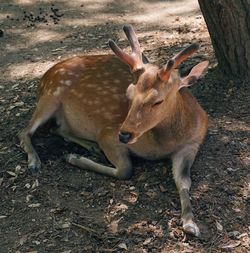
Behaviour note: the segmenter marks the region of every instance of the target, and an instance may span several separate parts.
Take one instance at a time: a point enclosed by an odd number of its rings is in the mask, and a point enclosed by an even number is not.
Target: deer
[[[132,158],[134,156],[149,160],[170,159],[172,163],[172,174],[180,197],[182,226],[185,233],[200,237],[200,230],[194,219],[189,193],[191,185],[190,170],[200,146],[203,142],[208,126],[208,118],[206,113],[188,88],[197,80],[203,76],[207,70],[209,62],[203,61],[194,66],[187,76],[181,77],[178,70],[178,66],[191,55],[198,50],[199,45],[194,43],[184,49],[166,62],[164,66],[159,67],[149,61],[142,51],[138,39],[132,26],[127,24],[122,27],[132,49],[131,53],[124,52],[113,40],[109,40],[109,45],[114,54],[73,56],[56,64],[44,74],[38,87],[38,95],[37,106],[27,127],[19,133],[20,145],[28,155],[28,169],[35,173],[40,171],[41,163],[39,157],[32,144],[31,138],[37,129],[48,121],[54,118],[57,127],[52,131],[66,140],[77,144],[91,152],[103,152],[111,165],[103,165],[86,157],[75,154],[65,154],[65,161],[74,166],[124,180],[128,179],[133,175]]]

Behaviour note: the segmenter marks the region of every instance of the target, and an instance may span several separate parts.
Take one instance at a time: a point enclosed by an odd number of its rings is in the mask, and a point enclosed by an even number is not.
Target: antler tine
[[[127,37],[131,47],[132,48],[132,52],[136,54],[137,57],[138,55],[141,59],[141,50],[139,42],[134,30],[132,26],[128,24],[123,26],[123,29]]]
[[[199,49],[199,44],[195,43],[192,44],[183,50],[174,57],[171,59],[175,61],[174,66],[174,68],[178,67],[180,64],[181,63],[185,60],[191,55]]]
[[[132,72],[136,72],[136,71],[144,69],[144,64],[142,59],[142,55],[139,43],[135,33],[131,25],[125,25],[123,28],[124,31],[129,41],[130,45],[132,49],[132,54],[130,55],[121,50],[113,40],[109,40],[109,45],[110,47],[117,56],[124,62],[130,66]]]
[[[160,69],[158,73],[159,78],[163,81],[168,81],[169,77],[170,77],[171,71],[173,68],[175,64],[175,61],[173,59],[169,59],[171,60],[168,60],[167,64]]]
[[[131,66],[133,66],[134,62],[131,56],[126,53],[120,49],[117,45],[113,40],[109,40],[109,42],[108,43],[113,52],[119,57],[122,61]]]
[[[188,47],[183,50],[171,59],[169,60],[165,66],[161,68],[158,74],[161,79],[161,80],[168,81],[168,80],[170,76],[171,70],[179,66],[181,62],[182,62],[185,60],[192,54],[199,49],[199,45],[197,43],[193,43]]]

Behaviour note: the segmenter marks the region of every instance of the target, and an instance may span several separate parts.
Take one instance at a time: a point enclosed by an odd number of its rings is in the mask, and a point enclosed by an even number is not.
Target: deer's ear
[[[179,89],[183,88],[181,87],[186,87],[190,86],[197,80],[202,76],[204,75],[208,67],[209,63],[208,61],[204,61],[194,66],[190,72],[186,77],[182,78],[180,84]]]

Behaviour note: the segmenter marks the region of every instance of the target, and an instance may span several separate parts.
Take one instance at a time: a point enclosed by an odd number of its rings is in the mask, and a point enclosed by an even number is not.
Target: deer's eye
[[[155,102],[152,107],[159,106],[157,105],[163,104],[161,103],[165,100],[162,100]]]

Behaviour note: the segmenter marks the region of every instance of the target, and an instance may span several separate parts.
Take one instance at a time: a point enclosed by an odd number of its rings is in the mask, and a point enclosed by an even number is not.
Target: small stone
[[[216,222],[216,226],[218,231],[222,231],[223,230],[223,226],[217,221]]]
[[[26,183],[25,186],[25,188],[30,189],[31,185],[28,183]]]
[[[61,228],[66,229],[64,228],[69,228],[71,224],[69,223],[71,222],[67,222],[63,224],[62,223]]]

